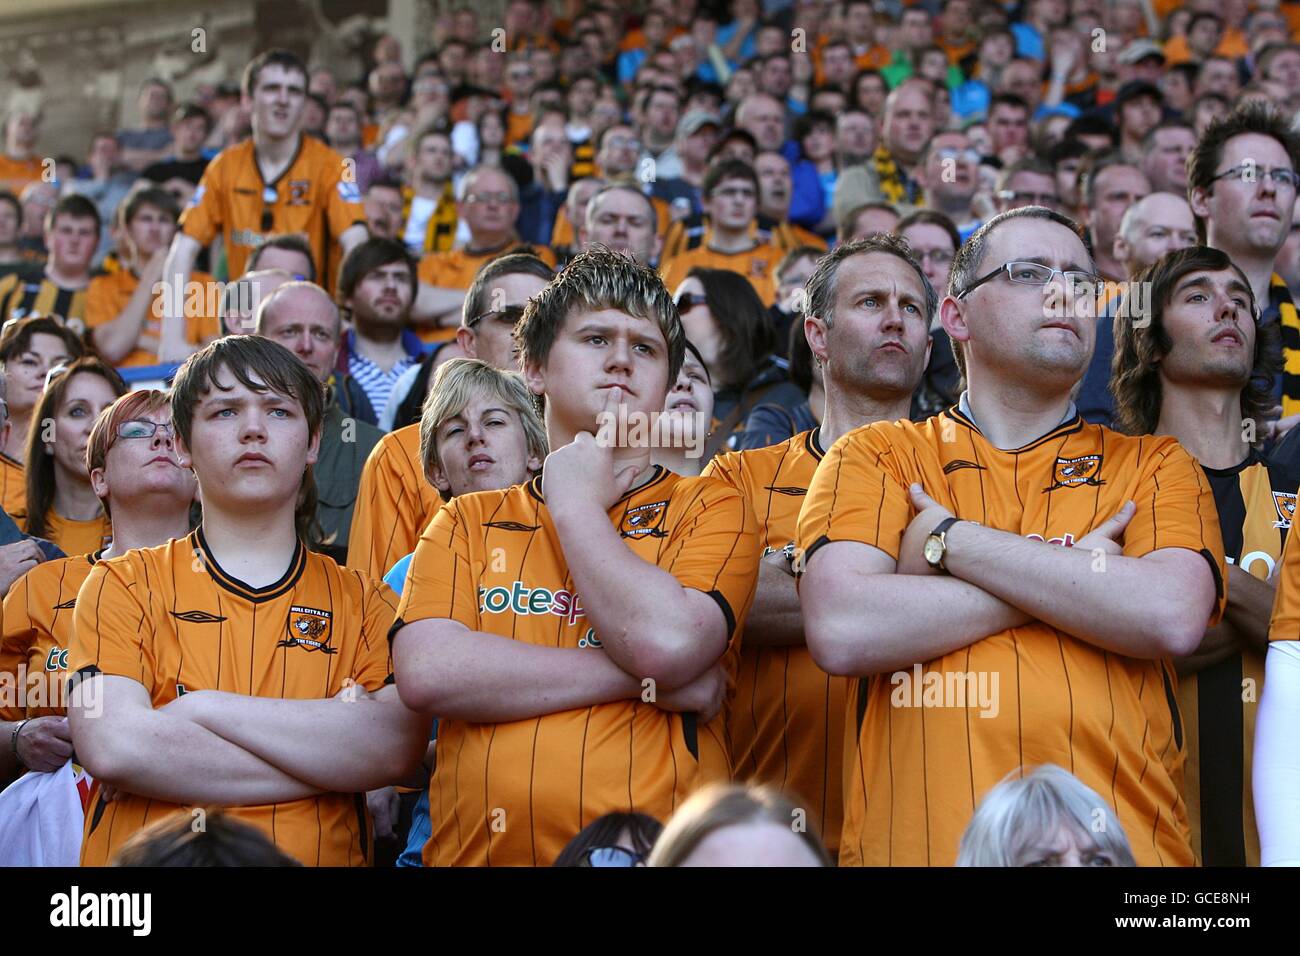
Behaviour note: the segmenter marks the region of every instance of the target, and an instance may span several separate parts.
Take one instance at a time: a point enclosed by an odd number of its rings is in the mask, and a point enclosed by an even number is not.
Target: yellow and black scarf
[[[922,202],[921,189],[918,183],[909,177],[896,162],[886,147],[882,143],[873,154],[872,161],[879,183],[879,189],[884,201],[895,205],[903,203],[918,205]]]
[[[458,226],[458,218],[452,181],[448,180],[426,227],[423,251],[426,254],[434,252],[447,252],[453,248]],[[415,193],[413,189],[406,187],[403,191],[403,222],[408,221]]]
[[[1282,405],[1282,417],[1300,413],[1300,318],[1286,283],[1277,273],[1271,276],[1269,292],[1270,306],[1278,308],[1282,339],[1283,369]]]

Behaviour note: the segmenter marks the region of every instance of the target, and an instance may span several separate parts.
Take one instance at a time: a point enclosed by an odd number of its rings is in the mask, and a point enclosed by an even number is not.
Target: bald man
[[[221,313],[222,334],[253,334],[255,330],[255,318],[261,302],[281,286],[294,280],[287,270],[276,268],[247,273],[236,281],[228,284],[224,291]]]
[[[313,469],[318,500],[317,519],[325,552],[342,564],[345,560],[352,518],[365,460],[384,433],[363,419],[374,414],[362,388],[334,367],[342,331],[340,312],[325,290],[308,281],[283,282],[263,297],[256,312],[256,333],[288,348],[301,358],[325,388],[328,402],[322,428],[319,457]]]
[[[1155,192],[1130,205],[1123,216],[1111,250],[1114,260],[1123,265],[1126,276],[1130,278],[1169,252],[1197,244],[1194,216],[1187,200],[1181,196],[1167,192]],[[1080,386],[1077,402],[1081,414],[1090,421],[1111,426],[1113,401],[1109,388],[1113,350],[1113,322],[1119,303],[1119,290],[1111,290],[1098,319],[1095,350],[1088,370]],[[1142,322],[1147,304],[1145,289],[1133,288],[1130,307],[1131,318]]]

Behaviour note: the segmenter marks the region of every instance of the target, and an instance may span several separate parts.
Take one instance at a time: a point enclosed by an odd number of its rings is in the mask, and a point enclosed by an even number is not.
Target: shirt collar
[[[963,390],[959,398],[958,409],[969,421],[974,423],[978,429],[979,425],[974,416],[968,398],[968,390]],[[1074,419],[1078,414],[1077,408],[1074,401],[1070,401],[1066,414],[1056,427],[1058,427]]]

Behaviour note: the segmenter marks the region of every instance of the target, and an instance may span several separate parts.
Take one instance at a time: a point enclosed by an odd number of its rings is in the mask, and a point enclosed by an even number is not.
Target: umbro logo
[[[197,624],[222,622],[228,619],[224,616],[215,615],[202,611],[194,611],[178,612],[172,611],[172,616],[184,622]]]
[[[530,525],[512,521],[494,521],[484,523],[484,527],[495,528],[501,530],[525,532],[530,532],[538,530],[540,526]]]
[[[65,609],[75,609],[76,605],[76,598],[54,605],[54,610]]]
[[[790,496],[803,496],[807,494],[807,489],[803,487],[787,486],[766,486],[766,489],[775,493]]]
[[[946,475],[958,470],[965,469],[987,470],[986,467],[971,461],[958,459],[949,462],[944,466],[943,471]]]

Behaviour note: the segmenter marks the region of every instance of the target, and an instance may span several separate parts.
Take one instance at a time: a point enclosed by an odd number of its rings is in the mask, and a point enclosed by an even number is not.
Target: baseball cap
[[[721,131],[723,125],[719,117],[715,114],[702,110],[693,110],[686,113],[680,120],[676,131],[678,136],[687,137],[693,135],[705,126],[710,125]]]
[[[1166,58],[1161,47],[1156,43],[1148,39],[1140,38],[1131,42],[1118,56],[1118,62],[1125,65],[1134,65],[1154,56],[1162,62],[1166,62]]]

